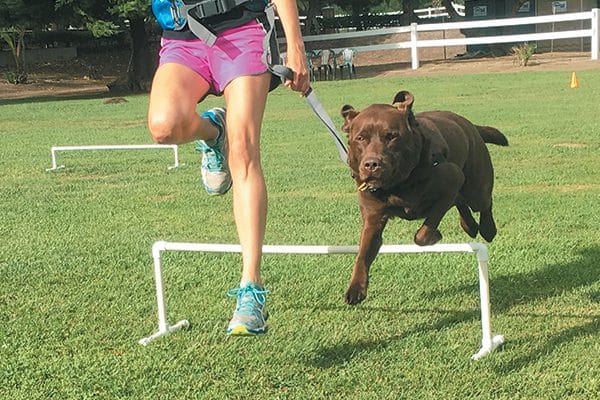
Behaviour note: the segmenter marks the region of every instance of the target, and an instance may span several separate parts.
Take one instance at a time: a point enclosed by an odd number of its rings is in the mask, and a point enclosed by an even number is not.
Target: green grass
[[[143,347],[136,342],[157,328],[151,246],[155,240],[237,243],[231,210],[231,196],[209,198],[200,187],[199,160],[191,145],[180,146],[181,169],[167,170],[173,159],[171,151],[113,151],[58,153],[66,169],[49,173],[51,145],[152,143],[145,125],[147,96],[131,96],[126,104],[104,105],[100,99],[17,101],[0,103],[0,397],[10,399],[221,398],[294,399],[467,399],[593,399],[600,395],[600,177],[600,124],[598,116],[600,70],[578,72],[580,89],[568,89],[569,72],[546,72],[444,77],[403,77],[315,83],[313,87],[339,127],[341,106],[348,103],[360,109],[374,102],[389,103],[398,90],[407,89],[415,94],[415,110],[446,109],[460,113],[477,123],[499,127],[510,139],[510,148],[490,147],[496,170],[495,213],[500,235],[489,246],[493,330],[506,336],[505,348],[476,363],[469,357],[478,350],[481,338],[476,264],[472,254],[380,255],[373,266],[368,300],[353,308],[342,303],[354,256],[264,255],[264,277],[270,290],[270,334],[257,338],[226,338],[225,329],[234,305],[224,292],[239,282],[239,255],[165,252],[163,258],[169,320],[190,319],[192,328]],[[280,88],[270,95],[262,139],[264,169],[269,190],[268,244],[357,244],[361,225],[354,184],[325,129],[297,94]],[[420,222],[392,221],[385,232],[385,243],[409,243]],[[445,243],[469,241],[452,210],[441,225]],[[221,104],[221,99],[210,98],[201,107]]]

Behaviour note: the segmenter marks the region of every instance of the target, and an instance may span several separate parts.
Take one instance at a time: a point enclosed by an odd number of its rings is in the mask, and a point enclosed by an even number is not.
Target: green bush
[[[511,47],[511,54],[513,55],[515,64],[517,64],[520,66],[527,66],[529,61],[535,52],[537,47],[536,44],[522,43],[522,44]]]

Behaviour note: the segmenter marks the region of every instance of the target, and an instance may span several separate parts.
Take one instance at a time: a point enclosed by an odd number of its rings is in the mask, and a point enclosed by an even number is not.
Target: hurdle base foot
[[[504,344],[505,340],[503,335],[497,335],[492,338],[491,345],[484,346],[480,349],[478,353],[474,354],[471,358],[473,360],[479,360],[484,357],[488,355],[497,348],[503,344]]]
[[[65,168],[65,166],[63,165],[59,165],[59,166],[46,169],[47,172],[54,171]]]
[[[183,162],[182,164],[174,165],[167,167],[168,170],[177,169],[177,168],[185,166],[185,165]]]
[[[175,332],[179,330],[189,328],[190,324],[188,320],[182,320],[173,325],[168,325],[165,329],[161,330],[160,329],[156,332],[150,336],[141,339],[137,342],[141,345],[146,346],[155,340],[163,336],[165,336]]]

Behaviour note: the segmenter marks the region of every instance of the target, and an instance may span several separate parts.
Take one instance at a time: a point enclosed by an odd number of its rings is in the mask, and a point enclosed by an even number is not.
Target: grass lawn
[[[579,89],[568,89],[569,72],[548,72],[442,77],[390,77],[314,83],[315,91],[339,127],[341,105],[351,104],[360,109],[374,102],[389,103],[397,91],[408,88],[415,95],[415,112],[440,108],[458,112],[476,123],[498,127],[510,140],[509,148],[489,146],[496,169],[495,213],[499,234],[489,248],[493,330],[506,336],[504,348],[475,363],[469,357],[479,349],[481,337],[476,261],[469,254],[379,255],[372,268],[369,296],[360,306],[345,306],[342,301],[354,256],[264,255],[264,277],[270,292],[270,333],[258,338],[228,338],[224,333],[235,304],[224,293],[239,282],[240,255],[165,252],[163,263],[170,323],[186,317],[193,327],[143,347],[136,341],[154,331],[157,323],[151,248],[154,241],[237,243],[231,208],[231,195],[212,199],[201,189],[198,158],[191,145],[179,146],[182,168],[168,171],[173,152],[158,150],[65,152],[57,156],[66,169],[49,173],[51,145],[151,144],[145,123],[148,96],[132,96],[123,104],[103,104],[102,99],[54,100],[19,100],[0,104],[0,397],[10,399],[156,399],[368,399],[591,399],[600,397],[600,117],[600,70],[578,72]],[[279,87],[269,98],[262,141],[264,170],[270,194],[266,244],[357,245],[361,223],[353,183],[324,127],[296,94]],[[385,244],[409,244],[420,223],[394,220],[386,228]],[[444,244],[469,241],[458,225],[458,212],[451,210],[441,225]],[[201,108],[222,104],[222,99],[209,98]]]

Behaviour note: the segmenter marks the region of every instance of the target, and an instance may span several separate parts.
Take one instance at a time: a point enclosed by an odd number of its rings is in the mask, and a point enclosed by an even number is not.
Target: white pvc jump
[[[72,146],[51,146],[52,168],[46,169],[46,171],[53,171],[59,169],[64,168],[64,165],[57,166],[56,153],[60,151],[72,151],[95,150],[122,150],[145,149],[172,149],[174,152],[174,165],[167,168],[171,169],[179,167],[178,150],[178,145],[156,144],[149,144],[147,145],[94,145]]]
[[[504,337],[500,335],[492,336],[488,272],[488,251],[486,245],[479,243],[463,243],[461,244],[438,244],[431,246],[403,245],[385,245],[381,246],[379,253],[440,253],[456,252],[475,253],[478,263],[482,334],[481,349],[470,358],[478,360],[487,355],[504,343]],[[190,325],[188,320],[182,320],[171,326],[167,321],[161,265],[161,252],[166,251],[184,251],[230,253],[241,253],[241,245],[231,244],[189,243],[158,241],[153,244],[152,250],[158,311],[158,330],[150,336],[140,339],[139,343],[145,346],[156,339],[174,332]],[[278,245],[263,245],[263,253],[282,254],[357,254],[358,246]]]

